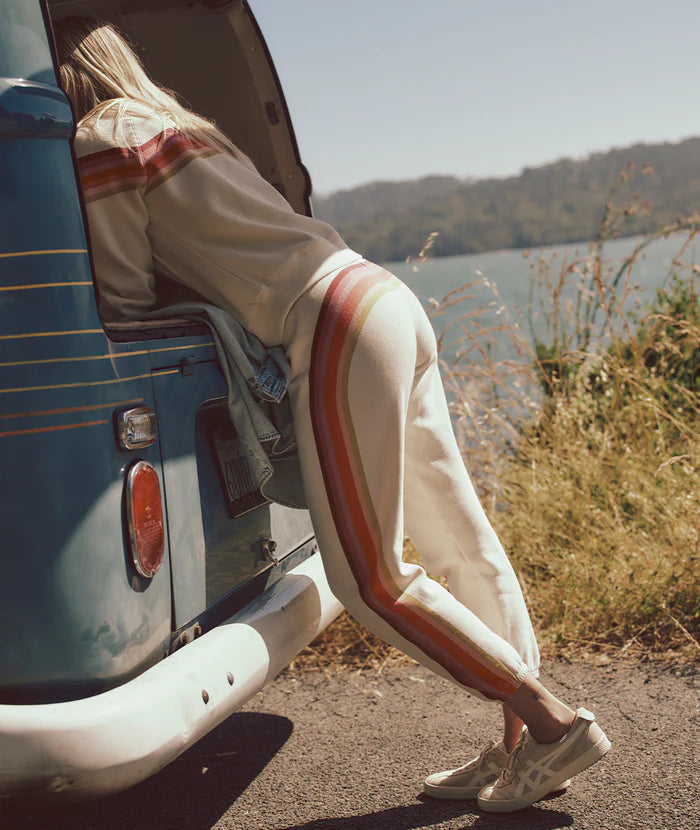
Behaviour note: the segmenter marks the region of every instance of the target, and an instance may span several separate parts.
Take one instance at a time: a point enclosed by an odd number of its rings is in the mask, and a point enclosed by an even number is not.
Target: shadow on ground
[[[460,816],[469,817],[464,828],[483,830],[558,830],[573,825],[573,818],[567,813],[549,809],[544,810],[534,806],[516,813],[496,815],[481,812],[474,801],[450,802],[440,802],[421,796],[417,804],[396,807],[361,815],[317,820],[301,824],[287,826],[282,830],[418,830],[423,827],[433,827],[442,821],[454,820]]]
[[[21,830],[25,828],[50,828],[56,830],[160,830],[166,828],[186,828],[190,830],[210,830],[278,752],[292,733],[293,725],[289,719],[275,715],[243,712],[235,714],[153,777],[127,791],[92,802],[68,805],[42,804],[31,802],[17,802],[0,805],[2,816],[0,824],[4,830]]]

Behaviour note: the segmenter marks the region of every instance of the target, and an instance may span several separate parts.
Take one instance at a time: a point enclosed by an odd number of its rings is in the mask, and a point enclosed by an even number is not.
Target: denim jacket
[[[227,383],[229,411],[242,452],[247,461],[252,480],[266,498],[294,508],[306,508],[307,504],[301,475],[289,400],[286,394],[290,369],[282,347],[266,348],[227,312],[209,303],[189,300],[137,315],[139,320],[185,317],[205,323],[211,331],[219,362]]]

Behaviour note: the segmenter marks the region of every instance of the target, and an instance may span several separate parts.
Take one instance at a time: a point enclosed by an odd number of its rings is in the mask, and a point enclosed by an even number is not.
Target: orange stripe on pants
[[[319,281],[294,304],[285,326],[285,345],[292,365],[291,395],[303,474],[313,521],[331,588],[356,618],[381,637],[440,674],[450,678],[487,699],[508,700],[528,673],[537,671],[539,657],[530,621],[515,574],[475,495],[454,438],[437,365],[436,345],[430,324],[415,296],[389,272],[363,261],[343,268]],[[422,567],[401,562],[405,525],[432,574],[448,576],[451,592],[426,575]]]

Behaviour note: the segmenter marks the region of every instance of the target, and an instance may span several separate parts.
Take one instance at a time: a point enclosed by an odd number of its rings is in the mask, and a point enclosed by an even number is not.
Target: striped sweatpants
[[[412,291],[383,268],[360,260],[324,276],[298,299],[288,314],[283,341],[292,369],[290,393],[302,470],[311,515],[331,590],[354,617],[374,633],[440,675],[452,679],[484,699],[507,701],[528,674],[536,674],[539,662],[538,648],[517,578],[475,494],[455,440],[439,372],[435,336],[422,307]],[[401,561],[404,533],[413,540],[432,576],[446,576],[450,591],[426,574],[422,567]]]

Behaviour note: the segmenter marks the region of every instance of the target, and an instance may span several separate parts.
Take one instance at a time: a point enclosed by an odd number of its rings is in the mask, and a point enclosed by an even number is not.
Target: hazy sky
[[[700,0],[578,0],[481,0],[249,0],[274,58],[292,116],[303,160],[311,173],[315,192],[323,194],[378,179],[406,179],[434,173],[479,177],[503,176],[565,156],[582,157],[591,152],[639,142],[674,141],[700,133]]]

